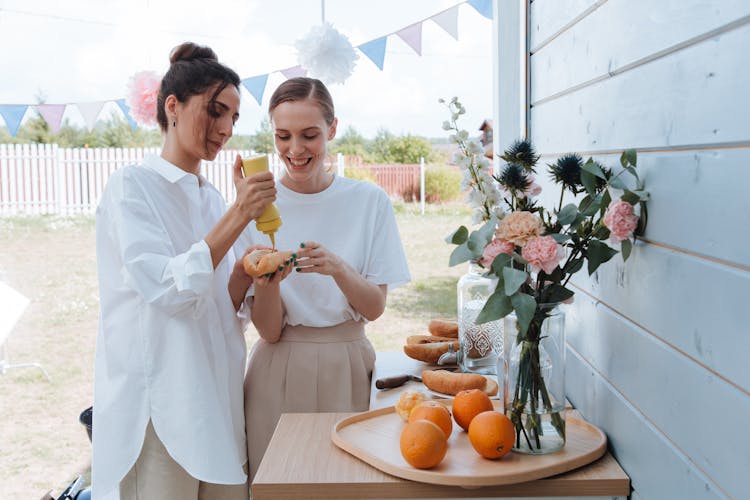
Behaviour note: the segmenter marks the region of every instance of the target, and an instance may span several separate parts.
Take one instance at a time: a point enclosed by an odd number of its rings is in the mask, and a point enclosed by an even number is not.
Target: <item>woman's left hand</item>
[[[300,248],[297,252],[297,262],[296,267],[298,272],[303,273],[317,273],[332,276],[336,273],[341,272],[343,268],[343,262],[340,257],[323,246],[319,243],[314,241],[307,241],[300,244]]]

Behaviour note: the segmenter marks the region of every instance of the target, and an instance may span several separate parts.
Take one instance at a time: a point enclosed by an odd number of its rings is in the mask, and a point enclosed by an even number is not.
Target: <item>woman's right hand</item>
[[[242,213],[248,215],[252,220],[256,219],[263,213],[267,206],[275,200],[276,196],[276,189],[272,172],[261,172],[248,177],[243,176],[241,156],[237,154],[233,168],[234,182],[236,190],[236,199],[235,203]]]

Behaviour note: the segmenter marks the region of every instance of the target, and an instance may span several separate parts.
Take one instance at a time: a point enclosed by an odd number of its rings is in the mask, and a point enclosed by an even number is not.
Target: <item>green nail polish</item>
[[[282,271],[284,268],[284,266],[279,266],[279,271]]]
[[[300,243],[300,247],[303,248],[305,247],[304,241],[303,243]]]
[[[268,278],[272,275],[269,273],[268,273],[264,275],[266,276],[264,277]]]
[[[299,272],[302,270],[300,268],[296,268],[296,271]]]
[[[287,265],[290,263],[290,259],[286,259],[288,260],[285,260],[284,264]]]
[[[297,257],[297,254],[295,253],[294,253],[290,256],[294,259],[298,258]]]

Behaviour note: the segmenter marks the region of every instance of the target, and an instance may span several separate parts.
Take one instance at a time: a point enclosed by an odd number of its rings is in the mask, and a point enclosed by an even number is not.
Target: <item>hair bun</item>
[[[214,51],[210,48],[205,46],[201,46],[191,42],[186,42],[175,47],[170,54],[170,63],[173,64],[179,61],[188,61],[196,59],[208,59],[218,61],[218,59]]]

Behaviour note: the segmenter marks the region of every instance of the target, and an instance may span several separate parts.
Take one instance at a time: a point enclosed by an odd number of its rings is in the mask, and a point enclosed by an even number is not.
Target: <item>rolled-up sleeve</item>
[[[184,309],[198,306],[201,298],[209,297],[212,292],[213,266],[210,249],[203,239],[192,244],[185,252],[177,253],[159,215],[152,210],[143,193],[139,191],[137,183],[124,181],[120,195],[116,197],[107,214],[111,235],[119,249],[122,266],[121,271],[125,285],[133,289],[148,303],[172,313]]]

